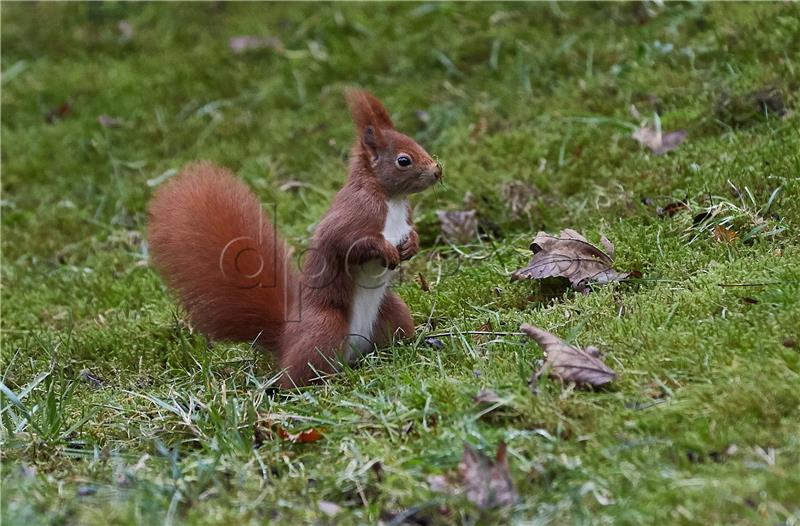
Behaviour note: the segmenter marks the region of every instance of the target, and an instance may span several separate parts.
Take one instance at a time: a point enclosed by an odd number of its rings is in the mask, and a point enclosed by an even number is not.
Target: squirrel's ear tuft
[[[382,129],[394,129],[394,125],[388,113],[380,101],[367,91],[352,88],[348,88],[345,93],[347,102],[351,112],[354,121],[359,132],[363,132],[365,128],[369,126],[373,127],[376,131]]]

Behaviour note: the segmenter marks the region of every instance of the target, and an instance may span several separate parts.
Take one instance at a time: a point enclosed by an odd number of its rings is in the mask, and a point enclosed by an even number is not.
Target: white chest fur
[[[361,265],[354,273],[355,288],[351,306],[349,330],[349,334],[345,351],[345,360],[351,361],[357,358],[372,347],[373,331],[385,293],[395,272],[383,267],[380,261],[374,260]],[[387,200],[387,214],[382,233],[385,239],[396,246],[406,239],[412,229],[408,223],[408,207],[406,199]]]

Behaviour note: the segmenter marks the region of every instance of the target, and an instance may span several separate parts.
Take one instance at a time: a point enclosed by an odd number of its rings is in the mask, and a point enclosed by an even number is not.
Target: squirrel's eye
[[[407,167],[411,165],[412,163],[411,158],[405,155],[399,155],[396,160],[396,164],[400,167]]]

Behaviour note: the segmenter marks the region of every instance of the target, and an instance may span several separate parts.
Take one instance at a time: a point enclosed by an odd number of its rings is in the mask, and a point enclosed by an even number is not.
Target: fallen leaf
[[[311,428],[295,434],[291,434],[281,427],[278,427],[277,432],[282,439],[295,443],[308,443],[317,441],[324,438],[323,434],[315,428]]]
[[[606,252],[609,258],[613,258],[615,248],[613,244],[605,235],[601,235],[601,240],[600,238],[601,243],[606,250]]]
[[[468,210],[464,211],[437,211],[436,214],[440,221],[444,236],[450,241],[457,244],[464,244],[475,240],[477,236],[477,226],[478,228],[477,214],[475,210]]]
[[[241,36],[237,36],[229,39],[229,46],[232,51],[237,54],[240,54],[250,50],[255,50],[267,48],[270,48],[277,51],[283,51],[283,43],[279,38],[275,37]]]
[[[101,388],[103,384],[103,380],[92,373],[87,369],[82,369],[79,374],[80,378],[90,384],[93,388],[97,389]]]
[[[341,510],[341,506],[329,501],[322,500],[318,502],[318,507],[321,512],[326,515],[330,517],[337,515]]]
[[[514,272],[511,277],[512,282],[523,279],[541,279],[559,277],[568,279],[575,290],[586,293],[590,282],[604,283],[625,280],[631,273],[617,271],[612,268],[613,262],[611,257],[587,241],[582,235],[571,229],[564,229],[558,237],[539,231],[530,247],[534,254],[528,266]],[[603,243],[613,254],[613,244],[606,238]]]
[[[659,217],[671,217],[677,213],[682,210],[688,210],[688,206],[686,202],[682,201],[677,201],[666,204],[664,207],[657,207],[656,212]]]
[[[717,242],[730,244],[736,239],[738,234],[735,230],[729,229],[721,225],[716,225],[713,230],[713,237]]]
[[[424,343],[436,349],[440,349],[444,348],[444,344],[443,341],[437,338],[429,337],[424,340]]]
[[[511,505],[518,499],[510,476],[506,453],[506,444],[502,441],[498,447],[494,461],[468,444],[465,444],[461,461],[459,465],[459,472],[461,476],[461,482],[468,500],[482,510]]]
[[[479,391],[472,399],[477,403],[486,403],[490,404],[495,403],[501,400],[500,396],[495,392],[493,390],[484,388]]]
[[[596,387],[609,383],[617,377],[616,373],[597,358],[598,353],[596,348],[592,347],[582,350],[565,342],[552,334],[539,328],[526,324],[522,324],[520,329],[538,343],[546,353],[546,359],[540,370],[535,372],[531,381],[534,386],[538,377],[545,373],[566,382],[573,382],[579,386],[589,386]]]
[[[684,129],[672,132],[664,133],[651,126],[645,126],[634,131],[631,137],[648,148],[657,155],[660,155],[676,149],[687,137],[687,133]]]
[[[45,116],[46,122],[52,124],[57,120],[61,119],[73,111],[69,102],[64,102],[59,105],[49,110]]]
[[[100,115],[98,118],[98,123],[102,126],[106,128],[117,128],[122,126],[122,121],[107,115]]]

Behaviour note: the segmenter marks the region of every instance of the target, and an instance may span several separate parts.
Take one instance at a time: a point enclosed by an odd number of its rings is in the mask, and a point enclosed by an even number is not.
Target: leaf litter
[[[254,431],[254,445],[259,448],[264,442],[273,440],[277,437],[285,441],[302,444],[315,442],[324,438],[323,429],[309,428],[296,433],[291,433],[269,416],[258,418],[255,424]]]
[[[537,234],[530,247],[534,254],[528,266],[514,272],[511,277],[512,281],[528,279],[567,278],[575,291],[588,293],[590,283],[603,283],[626,280],[632,273],[615,271],[613,267],[614,244],[604,236],[600,240],[607,253],[588,242],[581,234],[571,229],[563,229],[557,237],[542,231]]]
[[[518,499],[518,495],[511,478],[506,452],[507,448],[505,442],[500,442],[497,449],[494,460],[466,442],[458,468],[458,477],[451,473],[442,475],[431,475],[426,478],[431,491],[452,495],[463,494],[467,499],[481,510],[485,510],[513,505]]]
[[[496,403],[502,400],[502,399],[497,393],[490,389],[484,388],[479,391],[473,398],[474,402],[480,404],[480,403],[491,404]]]
[[[513,505],[518,497],[510,475],[506,454],[506,446],[505,442],[500,442],[494,461],[490,458],[470,445],[466,443],[459,467],[459,473],[461,477],[461,482],[468,500],[482,510]]]
[[[476,210],[450,211],[443,211],[439,210],[436,214],[441,224],[441,228],[445,238],[449,241],[458,244],[465,244],[475,240],[478,233],[478,222]]]
[[[663,132],[659,115],[655,113],[653,119],[653,124],[644,123],[632,133],[631,137],[635,140],[649,149],[656,155],[661,155],[669,152],[675,149],[684,142],[688,134],[685,130],[679,130],[671,132]]]
[[[669,152],[677,148],[687,138],[687,132],[683,130],[665,133],[653,126],[643,126],[634,131],[631,137],[652,151],[655,155],[661,155]]]
[[[539,377],[545,374],[563,381],[574,383],[578,386],[600,387],[614,380],[617,376],[616,372],[603,363],[599,358],[599,351],[594,346],[581,349],[565,342],[556,336],[542,329],[526,324],[522,324],[520,329],[539,344],[546,354],[546,359],[540,370],[535,372],[531,380],[531,386],[536,387]]]

